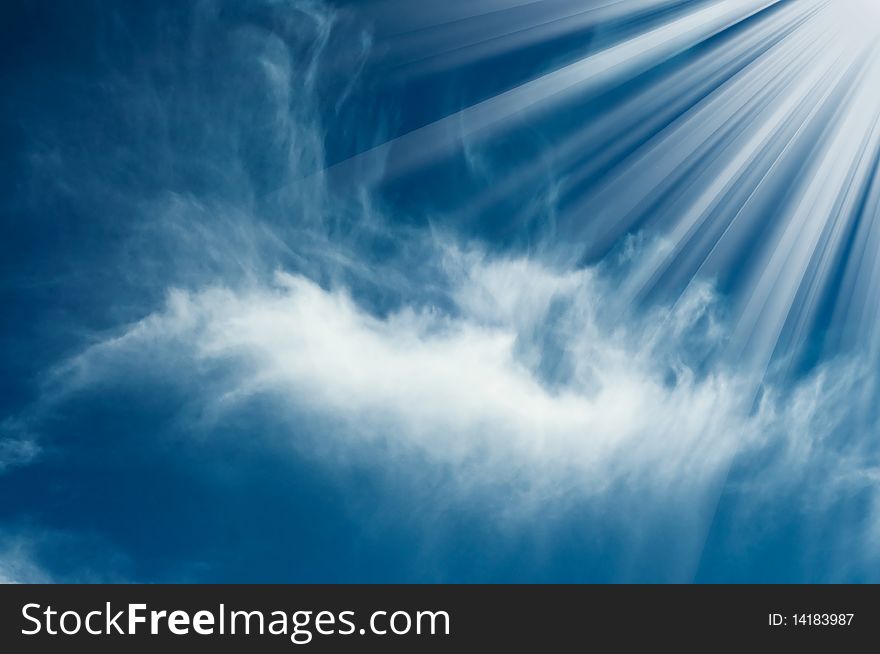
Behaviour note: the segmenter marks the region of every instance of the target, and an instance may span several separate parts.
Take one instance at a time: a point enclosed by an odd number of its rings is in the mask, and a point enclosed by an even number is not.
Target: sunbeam
[[[584,29],[599,47],[581,57],[392,140],[330,170],[345,177],[354,169],[380,170],[385,181],[448,156],[463,144],[473,148],[530,120],[538,130],[564,112],[569,131],[554,134],[544,154],[507,167],[467,209],[469,213],[488,211],[524,184],[539,184],[548,162],[565,173],[554,193],[557,205],[553,227],[533,246],[553,260],[568,259],[571,263],[600,260],[630,234],[645,234],[663,243],[631,273],[627,287],[632,300],[673,297],[701,279],[715,279],[731,297],[736,317],[728,355],[763,371],[775,356],[788,358],[808,345],[830,294],[844,298],[872,283],[853,270],[839,279],[852,231],[875,222],[866,200],[876,178],[878,89],[876,4],[868,0],[773,2],[653,2],[452,3],[435,22],[406,26],[402,17],[389,41],[389,56],[400,57],[399,48],[414,48],[433,66],[459,66]],[[857,330],[842,321],[822,326],[829,348]],[[404,70],[410,76],[430,72],[419,67]],[[379,16],[396,5],[379,4]],[[662,66],[663,75],[649,74]]]
[[[31,3],[10,9],[5,39],[20,51],[4,69],[2,211],[0,479],[0,501],[0,578],[201,581],[879,581],[880,518],[880,0],[207,0],[194,3],[157,0],[104,8],[102,3]]]

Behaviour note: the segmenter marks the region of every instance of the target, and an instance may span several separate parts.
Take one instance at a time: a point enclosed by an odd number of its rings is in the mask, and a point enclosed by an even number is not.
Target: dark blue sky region
[[[0,222],[0,581],[293,582],[876,582],[879,530],[877,391],[880,219],[877,38],[861,2],[691,0],[377,1],[209,0],[197,2],[6,2],[0,10]]]

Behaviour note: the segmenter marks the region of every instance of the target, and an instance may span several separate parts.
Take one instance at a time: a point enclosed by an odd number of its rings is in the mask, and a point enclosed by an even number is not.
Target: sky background
[[[880,582],[880,366],[880,11],[868,0],[293,0],[110,2],[5,2],[0,12],[0,362],[0,582]]]

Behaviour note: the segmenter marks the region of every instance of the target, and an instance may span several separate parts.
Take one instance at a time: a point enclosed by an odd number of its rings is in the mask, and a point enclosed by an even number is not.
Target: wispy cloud
[[[621,505],[638,506],[639,518],[671,511],[685,524],[691,559],[698,559],[722,492],[735,493],[743,519],[781,497],[808,516],[829,516],[848,495],[866,496],[844,534],[827,536],[856,567],[875,559],[879,532],[877,375],[868,362],[829,357],[803,376],[777,374],[772,359],[788,328],[799,346],[805,331],[789,319],[796,301],[816,314],[822,295],[812,284],[826,279],[847,234],[824,220],[865,189],[876,139],[850,138],[871,126],[876,103],[844,103],[846,120],[829,127],[814,118],[861,53],[839,39],[830,50],[803,47],[830,37],[816,9],[825,4],[718,1],[661,16],[658,22],[444,117],[434,118],[382,145],[384,124],[369,123],[329,156],[335,123],[362,73],[370,40],[360,28],[337,34],[347,15],[318,3],[254,3],[239,22],[212,3],[198,5],[185,49],[108,83],[110,116],[137,117],[134,142],[99,149],[84,164],[74,146],[31,157],[50,195],[62,189],[80,210],[104,217],[108,203],[129,220],[102,261],[112,279],[109,306],[43,379],[42,395],[0,426],[0,473],[33,461],[52,416],[80,400],[129,384],[141,398],[159,389],[180,399],[178,418],[192,438],[210,436],[218,424],[260,406],[261,419],[324,467],[348,458],[397,469],[416,480],[427,470],[442,469],[445,494],[468,499],[522,525],[539,513],[584,502],[613,514]],[[539,197],[568,227],[542,231],[525,253],[462,235],[427,209],[420,216],[399,215],[368,182],[425,167],[465,144],[469,170],[492,186],[476,196],[463,191],[459,211],[479,220],[494,201]],[[717,56],[695,56],[572,130],[541,157],[511,165],[486,143],[524,115],[543,113],[610,83],[622,83],[709,41]],[[808,178],[829,181],[807,195],[798,182],[798,211],[779,211],[779,237],[753,247],[776,195],[755,191],[775,172],[793,180],[805,156],[791,144],[816,134],[801,125],[821,126],[819,163]],[[519,34],[528,13],[486,12],[506,51],[553,36],[553,30]],[[744,252],[756,257],[750,283],[738,288],[739,310],[709,279]],[[11,540],[0,556],[0,579],[42,579],[24,544]],[[867,258],[848,265],[854,304],[868,312],[874,271]],[[439,68],[458,65],[446,52],[466,23],[451,21],[435,34]],[[623,250],[589,267],[580,258],[583,250],[617,243],[627,233]],[[559,29],[576,30],[601,16],[565,10]],[[872,244],[875,220],[853,226]],[[628,4],[640,11],[674,4],[657,0]],[[740,35],[729,43],[712,40],[732,26]],[[628,3],[605,3],[620,21]],[[546,179],[550,193],[531,189],[536,176]],[[867,84],[850,100],[877,95]],[[855,170],[831,164],[858,158]],[[492,3],[506,11],[523,3]],[[480,50],[461,54],[469,64]],[[472,2],[455,6],[473,14]]]
[[[864,438],[839,443],[835,435],[854,419],[853,406],[863,406],[866,421],[873,420],[867,392],[859,403],[851,394],[865,380],[854,366],[823,370],[790,392],[766,386],[759,402],[754,380],[722,366],[700,371],[706,353],[723,345],[727,332],[714,313],[712,292],[705,286],[674,308],[619,322],[607,320],[616,309],[612,288],[595,269],[561,274],[526,259],[496,259],[455,250],[442,253],[451,306],[410,304],[381,316],[360,305],[346,288],[324,288],[300,275],[279,272],[271,285],[170,292],[165,308],[88,349],[55,371],[54,384],[63,393],[135,374],[156,379],[156,368],[172,378],[181,371],[196,378],[197,400],[213,421],[242,409],[255,397],[270,398],[278,416],[313,415],[329,426],[320,438],[339,450],[377,442],[391,445],[396,457],[415,450],[436,463],[453,467],[456,487],[481,492],[512,484],[527,502],[570,495],[578,499],[630,493],[692,501],[698,493],[708,501],[736,459],[783,446],[774,474],[753,486],[785,485],[790,470],[822,468],[827,491],[876,473]],[[223,380],[198,382],[199,371]],[[216,376],[217,364],[228,372]]]
[[[9,468],[24,465],[31,461],[39,454],[40,450],[35,438],[18,420],[8,419],[0,423],[0,475]]]
[[[26,538],[17,537],[0,540],[0,583],[5,584],[38,583],[51,583],[51,576],[34,561],[32,555],[32,543]]]

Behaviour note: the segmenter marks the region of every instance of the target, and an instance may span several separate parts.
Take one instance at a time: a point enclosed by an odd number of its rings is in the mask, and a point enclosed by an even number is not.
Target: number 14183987
[[[789,615],[785,615],[778,613],[772,613],[768,615],[768,626],[803,626],[814,627],[837,626],[850,626],[854,618],[854,613],[796,613]]]

